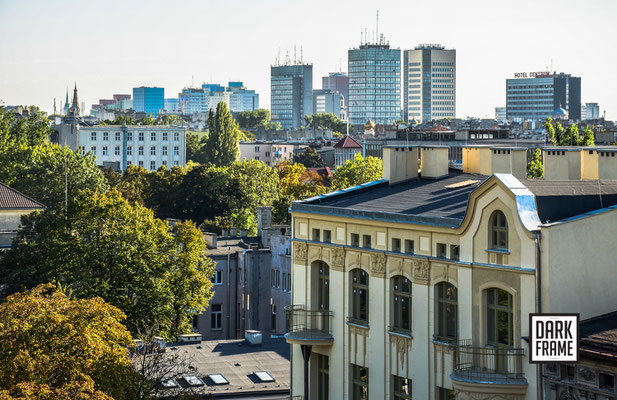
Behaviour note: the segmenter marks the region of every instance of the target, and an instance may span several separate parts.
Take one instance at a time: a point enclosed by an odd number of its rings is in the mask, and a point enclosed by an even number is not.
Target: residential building
[[[324,113],[331,113],[340,119],[345,120],[345,106],[343,94],[327,89],[318,89],[313,91],[313,114]]]
[[[264,141],[257,141],[253,142],[239,142],[239,160],[256,160],[264,162],[269,166],[273,166],[279,163],[279,162],[293,159],[294,151],[308,147],[308,144],[297,142],[273,141],[262,142]]]
[[[403,112],[405,121],[418,120],[423,123],[442,118],[455,118],[456,114],[456,49],[447,49],[439,44],[422,44],[411,50],[404,50],[404,65]]]
[[[528,120],[537,121],[542,121],[549,117],[553,117],[559,109],[566,110],[570,120],[581,120],[581,78],[562,73],[539,72],[530,74],[524,73],[517,73],[514,78],[506,80],[506,111],[507,119],[519,122]]]
[[[377,43],[365,43],[356,48],[348,49],[349,93],[347,104],[350,123],[354,125],[364,125],[369,119],[378,124],[391,124],[400,119],[401,109],[400,105],[401,85],[401,50],[392,48],[383,39]]]
[[[207,309],[193,320],[193,330],[208,340],[235,339],[244,338],[247,331],[259,331],[265,337],[284,334],[286,330],[286,316],[283,309],[291,303],[291,272],[290,259],[291,255],[289,230],[287,226],[272,226],[272,207],[258,207],[258,236],[248,237],[246,231],[234,229],[225,231],[222,236],[205,232],[208,249],[206,253],[215,263],[215,273],[212,278],[214,294]]]
[[[176,166],[184,167],[186,163],[186,128],[177,126],[118,125],[97,125],[95,126],[78,126],[73,129],[59,129],[59,139],[58,143],[69,146],[73,151],[92,152],[96,157],[96,164],[103,167],[112,168],[118,171],[123,171],[132,164],[153,172],[162,166],[169,168]]]
[[[341,167],[347,163],[347,161],[353,161],[356,154],[362,153],[362,146],[355,140],[350,136],[345,136],[333,146],[334,148],[335,168]]]
[[[617,250],[612,240],[617,234],[617,159],[614,148],[544,149],[546,179],[525,179],[525,151],[503,148],[463,148],[463,173],[448,169],[447,148],[436,146],[398,146],[384,148],[384,179],[293,203],[291,208],[293,228],[292,288],[293,304],[288,310],[290,328],[285,337],[292,346],[292,395],[337,399],[540,399],[538,375],[541,366],[529,363],[529,313],[579,313],[582,320],[613,311],[617,300],[614,284]],[[564,181],[559,171],[571,171]]]
[[[253,111],[259,108],[259,95],[253,90],[249,90],[244,86],[243,82],[228,82],[228,90],[231,92],[229,96],[229,107],[232,112]]]
[[[280,65],[275,65],[271,66],[271,118],[272,122],[280,122],[282,129],[297,129],[304,124],[304,115],[312,115],[313,111],[312,90],[313,92],[313,68],[312,64],[298,63],[300,64]]]
[[[142,86],[142,87],[133,88],[133,107],[136,112],[145,112],[147,116],[150,112],[154,117],[158,116],[159,111],[164,108],[164,88],[158,87],[146,87]]]
[[[22,217],[34,211],[41,211],[46,208],[44,205],[34,200],[14,189],[0,182],[0,252],[5,249],[10,248],[20,226]]]
[[[342,72],[331,72],[328,76],[322,77],[322,89],[328,89],[334,92],[338,92],[342,94],[346,103],[348,102],[349,94],[349,79],[346,73]]]
[[[582,106],[581,115],[581,120],[593,120],[598,119],[600,118],[600,114],[599,107],[598,103],[586,103]]]
[[[582,321],[579,326],[580,332],[579,359],[578,363],[561,364],[549,363],[543,365],[543,378],[545,399],[549,400],[570,399],[612,399],[617,398],[617,311]]]

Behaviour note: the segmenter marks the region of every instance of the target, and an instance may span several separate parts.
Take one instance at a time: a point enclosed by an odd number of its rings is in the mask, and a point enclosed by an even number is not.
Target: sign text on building
[[[526,73],[528,72],[523,72],[515,73],[514,76],[516,78],[529,78],[540,77],[551,76],[551,73],[547,71],[542,71],[544,72],[532,72]]]
[[[578,362],[579,337],[579,314],[530,314],[530,363],[557,362]]]

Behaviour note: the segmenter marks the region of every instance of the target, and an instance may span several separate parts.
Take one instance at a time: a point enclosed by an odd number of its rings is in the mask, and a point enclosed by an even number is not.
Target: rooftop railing
[[[506,384],[527,383],[523,372],[524,358],[524,349],[520,348],[502,347],[489,346],[485,347],[474,346],[470,339],[458,341],[457,346],[455,367],[453,375],[458,378],[490,383],[501,383]]]
[[[331,328],[332,311],[326,310],[307,310],[304,305],[292,305],[284,307],[288,317],[288,325],[286,338],[290,339],[301,340],[324,340],[329,341],[333,340]]]

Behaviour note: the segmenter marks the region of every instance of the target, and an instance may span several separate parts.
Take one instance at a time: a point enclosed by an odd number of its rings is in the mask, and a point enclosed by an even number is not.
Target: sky
[[[379,29],[394,48],[411,49],[420,43],[438,43],[457,50],[457,117],[494,117],[494,107],[505,105],[505,80],[518,72],[545,71],[552,65],[555,71],[582,77],[582,102],[597,102],[608,119],[617,119],[617,0],[525,0],[509,1],[483,0],[384,0],[372,2],[361,0],[328,1],[272,0],[108,0],[104,1],[62,0],[0,0],[0,105],[36,105],[49,112],[53,111],[53,100],[64,101],[66,90],[77,82],[80,102],[85,102],[87,109],[99,99],[111,98],[114,93],[130,93],[135,86],[161,86],[165,88],[165,98],[176,97],[181,88],[204,83],[225,83],[236,79],[260,94],[260,107],[270,108],[270,69],[280,49],[282,59],[288,50],[292,57],[296,45],[298,57],[302,46],[304,59],[314,65],[313,88],[321,88],[321,77],[333,71],[347,71],[347,49],[359,46],[361,30],[375,31],[375,13],[379,9]]]

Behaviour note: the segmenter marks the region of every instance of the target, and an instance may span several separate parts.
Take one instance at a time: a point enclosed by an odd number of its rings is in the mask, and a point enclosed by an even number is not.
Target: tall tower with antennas
[[[300,48],[300,55],[298,59],[297,46],[294,45],[293,62],[290,58],[289,51],[286,52],[286,57],[284,63],[277,62],[276,64],[271,66],[271,118],[273,122],[280,122],[282,129],[296,129],[303,125],[303,119],[304,115],[313,115],[313,68],[312,64],[304,62],[302,45]]]

